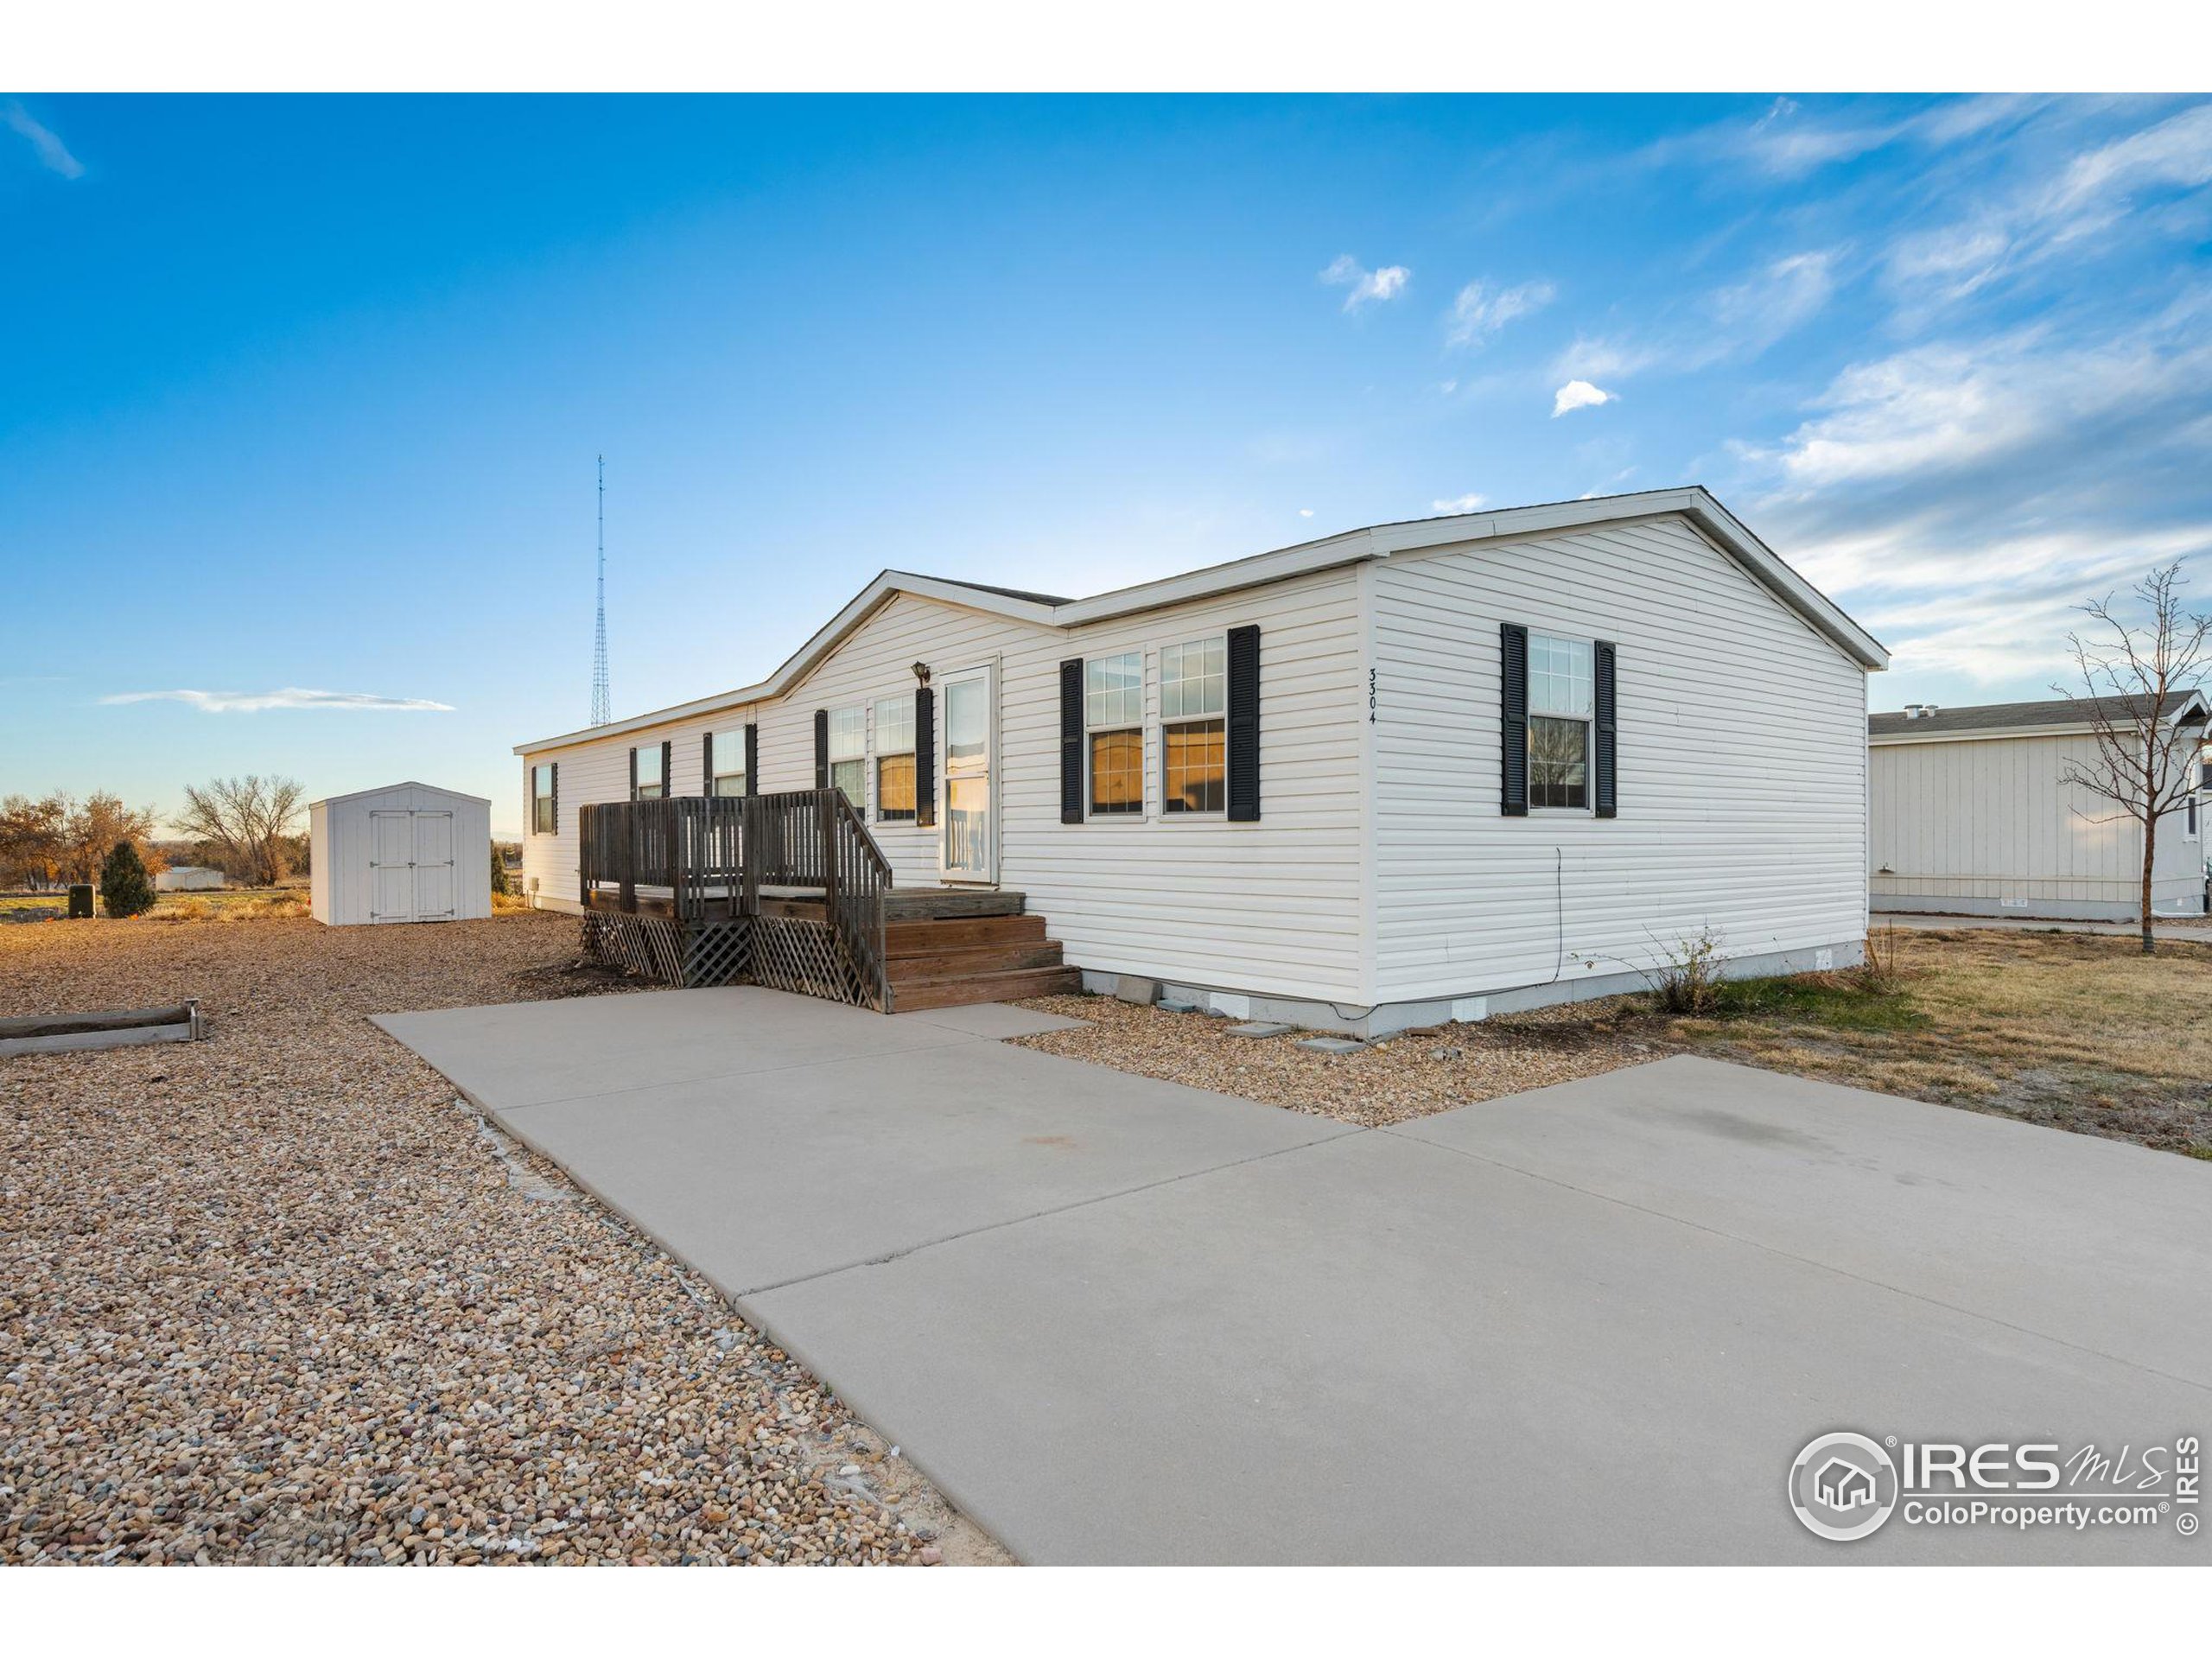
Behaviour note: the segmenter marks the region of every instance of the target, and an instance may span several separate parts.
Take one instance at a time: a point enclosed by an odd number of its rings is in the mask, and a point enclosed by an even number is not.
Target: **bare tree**
[[[289,867],[287,836],[301,810],[302,786],[295,780],[279,776],[251,776],[214,780],[203,787],[186,786],[186,810],[176,818],[176,827],[186,836],[216,848],[230,868],[254,886],[271,886],[283,878]]]
[[[2204,677],[2212,617],[2183,610],[2179,590],[2184,584],[2178,562],[2152,570],[2132,589],[2141,620],[2133,624],[2118,613],[2113,595],[2079,607],[2094,624],[2090,639],[2069,631],[2067,643],[2088,696],[2056,685],[2053,689],[2081,702],[2097,744],[2095,760],[2067,763],[2060,783],[2088,791],[2119,809],[2097,823],[2125,817],[2141,825],[2140,924],[2142,953],[2156,954],[2152,913],[2156,838],[2160,818],[2183,807],[2196,785],[2196,759],[2205,736],[2201,721],[2184,725],[2171,716]]]

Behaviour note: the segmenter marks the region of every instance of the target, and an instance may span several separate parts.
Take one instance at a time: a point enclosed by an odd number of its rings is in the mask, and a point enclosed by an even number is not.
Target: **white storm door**
[[[413,814],[414,908],[416,920],[449,918],[454,914],[456,889],[455,842],[453,814],[448,811],[417,811]]]
[[[406,810],[371,811],[370,921],[374,922],[406,922],[415,920],[414,849],[414,814]]]
[[[941,867],[944,880],[950,881],[995,883],[998,866],[997,805],[995,784],[996,706],[995,664],[945,676],[941,681],[943,762],[940,771],[944,793]]]

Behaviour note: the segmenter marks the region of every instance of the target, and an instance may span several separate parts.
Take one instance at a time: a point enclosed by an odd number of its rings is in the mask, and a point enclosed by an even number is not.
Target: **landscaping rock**
[[[1160,1001],[1160,985],[1157,980],[1124,975],[1118,976],[1115,995],[1120,1001],[1138,1006],[1150,1006]]]
[[[926,1541],[951,1560],[1006,1559],[787,1354],[774,1348],[683,1267],[570,1184],[557,1167],[483,1129],[442,1077],[367,1022],[366,1014],[632,988],[543,971],[574,957],[574,919],[526,912],[434,927],[326,929],[307,918],[0,929],[0,1008],[25,1013],[173,1003],[191,994],[236,1012],[200,1042],[164,1049],[158,1075],[136,1049],[14,1057],[0,1066],[0,1557],[11,1562],[922,1562]]]

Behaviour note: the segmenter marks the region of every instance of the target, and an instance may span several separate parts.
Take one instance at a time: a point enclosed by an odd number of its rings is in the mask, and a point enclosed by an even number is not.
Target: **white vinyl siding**
[[[1871,745],[1870,887],[1876,909],[2123,919],[2139,913],[2142,843],[2140,827],[2113,803],[2059,781],[2069,766],[2094,769],[2099,762],[2096,738],[2082,733],[1930,741],[1885,741]],[[2185,835],[2185,815],[2179,809],[2159,823],[2152,906],[2162,912],[2201,907],[2203,888],[2201,844]]]
[[[1714,927],[1728,957],[1855,944],[1865,925],[1865,674],[1682,518],[1662,518],[1539,539],[1395,556],[1374,567],[1376,1001],[1469,995],[1610,976],[1650,965],[1656,946]],[[1617,641],[1619,817],[1557,811],[1511,818],[1500,814],[1500,624],[1511,621],[1556,639]]]
[[[813,709],[867,705],[912,687],[912,664],[927,663],[939,685],[948,674],[996,659],[1000,666],[1001,887],[1025,892],[1075,966],[1237,991],[1359,1001],[1363,830],[1360,731],[1365,711],[1356,571],[1348,568],[1069,630],[1005,619],[914,594],[894,594],[782,697],[598,741],[585,740],[528,757],[561,761],[562,835],[527,838],[524,887],[535,878],[541,899],[573,905],[576,894],[575,822],[583,804],[626,798],[626,747],[649,738],[673,737],[679,754],[706,729],[757,721],[761,794],[814,786]],[[1059,822],[1058,664],[1066,658],[1152,651],[1249,623],[1262,626],[1262,823],[1230,824],[1219,818],[1065,825]],[[870,825],[903,887],[939,881],[939,827],[890,821]],[[1157,684],[1141,688],[1147,773],[1160,773]]]
[[[1000,885],[1025,892],[1074,966],[1221,991],[1365,1006],[1616,975],[1652,960],[1653,943],[1718,926],[1730,956],[1850,944],[1863,934],[1866,887],[1865,674],[1682,518],[1665,517],[1503,543],[1411,552],[1069,629],[1000,617],[933,597],[893,592],[780,698],[531,754],[561,762],[562,834],[525,841],[525,871],[544,900],[574,903],[577,809],[626,797],[625,746],[671,737],[680,756],[704,729],[759,722],[760,792],[812,787],[815,709],[866,708],[911,690],[917,661],[936,677],[995,663],[999,674]],[[1060,822],[1060,662],[1142,653],[1137,722],[1149,790],[1165,778],[1162,655],[1247,623],[1261,626],[1261,823],[1184,815]],[[1498,629],[1507,620],[1563,640],[1618,642],[1619,818],[1565,811],[1506,820],[1499,815]],[[880,821],[871,826],[902,888],[938,882],[942,826]]]

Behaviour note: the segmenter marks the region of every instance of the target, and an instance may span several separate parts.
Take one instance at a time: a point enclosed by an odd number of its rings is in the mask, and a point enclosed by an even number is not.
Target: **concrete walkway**
[[[887,1019],[767,991],[728,988],[390,1016],[380,1020],[499,1120],[704,1273],[1022,1559],[1043,1562],[2203,1561],[2204,1542],[2154,1531],[1888,1528],[1859,1544],[1827,1544],[1801,1529],[1783,1497],[1790,1460],[1815,1433],[1849,1427],[1875,1436],[2162,1445],[2212,1422],[2212,1328],[2204,1317],[2212,1169],[2139,1148],[1686,1057],[1370,1131],[999,1044],[1049,1017],[991,1007]]]

